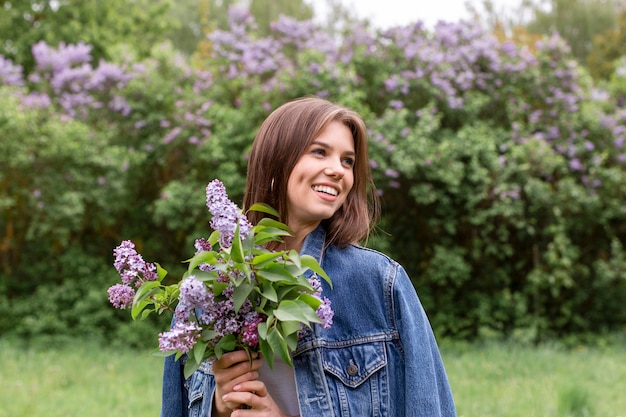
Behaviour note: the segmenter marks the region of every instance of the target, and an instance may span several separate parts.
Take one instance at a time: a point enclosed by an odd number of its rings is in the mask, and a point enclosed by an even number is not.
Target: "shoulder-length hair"
[[[352,133],[355,148],[354,183],[343,205],[331,218],[324,220],[327,236],[327,245],[345,246],[367,239],[379,215],[379,203],[371,173],[368,151],[366,126],[359,114],[352,110],[319,98],[307,97],[287,102],[272,112],[260,127],[253,143],[248,163],[247,180],[243,206],[246,211],[252,204],[261,202],[270,205],[279,212],[282,221],[288,220],[287,185],[291,172],[300,158],[328,124],[332,122],[340,122],[349,128]],[[253,211],[248,213],[249,219],[254,225],[266,215]]]

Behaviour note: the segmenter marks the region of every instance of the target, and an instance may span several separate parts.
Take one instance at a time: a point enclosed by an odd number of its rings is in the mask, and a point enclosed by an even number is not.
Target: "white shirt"
[[[269,393],[281,410],[291,416],[299,416],[300,413],[296,388],[294,368],[282,361],[280,358],[276,357],[274,361],[274,370],[270,369],[265,360],[262,361],[262,365],[259,371],[260,375],[259,380],[265,383]]]

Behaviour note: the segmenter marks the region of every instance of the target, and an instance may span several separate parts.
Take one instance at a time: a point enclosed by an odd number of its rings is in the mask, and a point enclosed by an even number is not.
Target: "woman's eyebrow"
[[[325,142],[317,140],[316,140],[311,143],[311,146],[315,145],[328,149],[332,149],[332,146],[329,144]],[[349,155],[355,155],[357,154],[353,151],[346,151],[345,153]]]

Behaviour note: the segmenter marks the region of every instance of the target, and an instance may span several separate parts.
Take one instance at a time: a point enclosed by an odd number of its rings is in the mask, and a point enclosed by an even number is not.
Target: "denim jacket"
[[[320,226],[305,238],[301,253],[311,255],[318,259],[333,282],[332,290],[323,279],[323,295],[331,300],[334,313],[333,324],[328,331],[317,325],[302,338],[293,354],[296,384],[301,417],[318,417],[411,416],[428,417],[457,415],[445,370],[429,322],[408,276],[400,265],[381,253],[355,245],[342,248],[332,246],[324,249],[324,228]],[[163,382],[163,399],[161,417],[210,417],[215,383],[208,361],[188,379],[184,381],[181,364],[171,357],[166,358]]]

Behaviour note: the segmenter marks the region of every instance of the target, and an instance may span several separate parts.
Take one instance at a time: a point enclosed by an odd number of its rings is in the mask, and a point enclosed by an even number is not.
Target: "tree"
[[[140,58],[147,56],[154,43],[164,39],[163,33],[168,33],[175,25],[174,20],[168,17],[174,6],[173,0],[109,0],[105,2],[96,0],[4,0],[4,9],[0,16],[0,54],[23,66],[29,73],[34,64],[31,52],[32,45],[42,40],[51,45],[75,43],[80,41],[93,46],[92,54],[96,60],[109,58],[113,47],[122,43],[131,45]]]
[[[279,15],[283,15],[295,18],[299,20],[307,20],[313,18],[313,12],[312,7],[301,0],[251,0],[250,7],[250,11],[258,25],[260,34],[265,35],[269,34],[270,30],[270,24],[278,19]]]
[[[530,33],[549,35],[556,32],[567,41],[575,58],[581,63],[586,63],[588,56],[592,49],[592,44],[594,36],[604,32],[609,28],[614,28],[617,23],[618,11],[623,0],[539,0],[535,2],[529,0],[524,6],[532,11],[533,17],[526,27]]]
[[[594,37],[591,51],[588,57],[587,62],[591,75],[598,79],[608,79],[613,73],[616,60],[626,55],[626,8],[622,10],[619,19],[619,24],[613,28],[609,28],[604,32]]]

